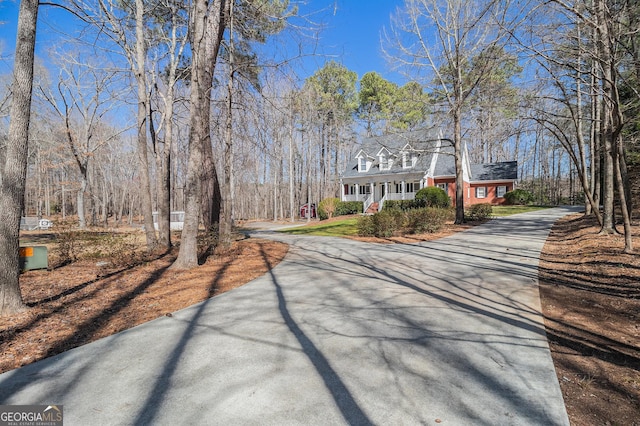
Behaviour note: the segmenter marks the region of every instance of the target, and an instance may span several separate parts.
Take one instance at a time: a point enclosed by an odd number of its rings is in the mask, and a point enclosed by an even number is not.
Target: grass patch
[[[493,206],[492,211],[492,216],[495,217],[507,216],[515,214],[532,212],[545,209],[550,208],[545,206],[534,206],[512,205],[501,205],[499,206]]]
[[[284,233],[292,235],[304,235],[340,237],[352,235],[357,235],[357,218],[354,217],[346,219],[333,221],[331,222],[282,230],[278,231]]]

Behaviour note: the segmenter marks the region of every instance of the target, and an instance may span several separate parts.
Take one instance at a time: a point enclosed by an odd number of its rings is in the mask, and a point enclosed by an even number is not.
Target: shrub
[[[337,216],[363,213],[363,202],[361,201],[342,202],[337,198],[328,198],[321,201],[318,206],[318,218],[321,220],[325,220]]]
[[[340,201],[338,198],[326,198],[319,202],[318,209],[318,218],[321,220],[329,219],[334,216],[338,205]]]
[[[405,214],[399,210],[384,210],[369,216],[365,216],[359,219],[357,223],[358,235],[361,236],[372,236],[384,238],[390,237],[397,231],[403,228],[405,221]]]
[[[441,229],[444,224],[449,218],[451,210],[439,208],[429,207],[427,208],[417,209],[411,210],[406,212],[407,216],[406,225],[406,232],[410,234],[431,233],[435,232]]]
[[[363,201],[350,201],[344,202],[340,201],[337,206],[335,214],[336,216],[363,213]]]
[[[516,189],[505,193],[504,197],[507,205],[526,205],[534,201],[534,195],[529,191],[522,189]]]
[[[390,210],[384,211],[384,210],[373,215],[374,236],[385,238],[392,236],[394,232],[401,228],[404,218],[403,212],[396,210]]]
[[[75,228],[71,221],[57,221],[55,229],[55,236],[56,244],[53,249],[52,253],[56,259],[53,263],[54,267],[61,266],[75,262],[78,258],[81,251],[81,247],[80,240],[82,239],[84,232]]]
[[[358,236],[369,237],[373,236],[375,231],[373,221],[373,216],[363,216],[358,219],[357,224],[357,232]]]
[[[445,208],[449,207],[451,203],[450,199],[446,192],[442,188],[430,186],[420,189],[416,194],[415,198],[420,201],[424,201],[424,206],[428,207]]]
[[[375,235],[375,228],[373,218],[373,216],[364,216],[359,218],[357,222],[357,232],[358,236],[367,237],[371,237]]]
[[[425,207],[425,203],[424,200],[386,200],[383,206],[383,210],[391,210],[406,211],[419,208]]]
[[[480,204],[476,204],[472,205],[467,209],[465,213],[465,217],[469,220],[473,221],[484,220],[490,218],[492,214],[492,205],[487,203],[482,203]]]

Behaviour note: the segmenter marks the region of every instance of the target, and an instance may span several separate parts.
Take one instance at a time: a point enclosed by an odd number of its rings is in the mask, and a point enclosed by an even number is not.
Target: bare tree
[[[178,269],[191,268],[198,265],[197,237],[198,232],[202,190],[201,182],[203,174],[202,166],[206,145],[211,146],[211,129],[210,125],[211,91],[215,66],[226,23],[224,15],[225,8],[225,0],[195,0],[192,5],[190,30],[191,34],[191,48],[192,54],[190,112],[189,154],[185,192],[185,199],[186,203],[184,225],[182,233],[180,249],[178,256],[172,267]]]
[[[71,152],[80,176],[80,187],[77,193],[77,210],[80,228],[86,228],[85,205],[86,195],[89,188],[89,168],[98,151],[103,145],[116,137],[124,130],[110,129],[106,126],[106,116],[112,112],[120,99],[112,86],[118,75],[114,70],[103,71],[95,67],[78,64],[86,61],[68,54],[61,61],[60,74],[56,94],[40,86],[38,91],[50,105],[61,122],[67,149]]]
[[[463,151],[462,126],[464,115],[472,94],[503,58],[495,55],[503,50],[498,48],[503,44],[508,33],[506,23],[507,2],[491,0],[406,0],[404,8],[393,17],[391,34],[386,37],[388,47],[386,51],[390,58],[421,76],[425,85],[432,87],[434,95],[443,103],[452,123],[456,176],[456,224],[464,222],[464,208],[462,155]]]
[[[26,177],[30,119],[34,65],[34,54],[38,8],[38,0],[23,0],[20,5],[14,65],[14,76],[12,86],[12,103],[10,111],[10,119],[7,150],[3,164],[0,164],[2,172],[2,184],[0,188],[0,316],[10,314],[24,308],[19,285],[19,236],[20,218],[24,203],[24,193]]]
[[[175,134],[174,129],[176,93],[176,87],[179,81],[185,78],[188,70],[182,68],[188,33],[183,3],[175,0],[165,0],[156,6],[155,13],[159,15],[157,27],[158,37],[153,42],[155,47],[159,47],[160,52],[167,52],[152,62],[154,66],[151,72],[151,93],[156,93],[161,100],[158,107],[161,112],[161,116],[158,127],[154,126],[153,106],[150,102],[149,119],[149,127],[152,143],[152,149],[156,164],[156,187],[158,211],[158,241],[161,247],[167,248],[171,246],[170,220],[171,200],[171,154],[173,150]]]
[[[111,0],[100,0],[96,2],[81,0],[70,0],[70,7],[76,15],[110,38],[121,50],[129,65],[132,74],[136,82],[137,104],[137,153],[139,162],[141,202],[146,240],[148,250],[152,250],[158,245],[152,216],[151,181],[149,169],[147,140],[148,126],[147,120],[149,108],[148,73],[146,68],[148,47],[145,35],[148,31],[146,25],[148,14],[143,0],[136,0],[132,2],[119,2]]]
[[[620,48],[626,35],[621,31],[624,27],[620,23],[624,16],[630,13],[629,9],[632,5],[624,3],[615,6],[607,0],[568,2],[561,0],[555,0],[547,6],[552,12],[548,15],[557,20],[556,26],[559,30],[554,33],[554,38],[563,35],[566,43],[554,46],[555,52],[544,57],[545,62],[580,74],[590,72],[592,116],[591,146],[592,170],[600,170],[602,178],[602,202],[601,233],[616,233],[614,211],[615,189],[619,198],[625,233],[625,252],[632,252],[632,244],[630,223],[631,217],[631,208],[628,182],[625,178],[626,171],[622,133],[627,121],[624,112],[625,107],[620,99],[621,83],[621,54],[626,50]],[[576,39],[580,42],[584,33],[588,38],[588,48],[583,49],[578,45],[579,56],[583,55],[588,59],[586,68],[582,69],[581,62],[564,62],[557,59],[572,49],[566,40]],[[599,204],[596,194],[598,176],[591,172],[592,188],[585,188],[585,193],[592,203],[591,211],[599,217]],[[570,108],[574,117],[574,122],[580,123],[581,117],[579,109]],[[580,164],[575,157],[575,165]],[[602,157],[602,167],[598,166]],[[567,85],[566,81],[558,84]]]

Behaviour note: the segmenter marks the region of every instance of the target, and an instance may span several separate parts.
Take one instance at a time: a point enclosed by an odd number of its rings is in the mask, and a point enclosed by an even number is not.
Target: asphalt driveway
[[[393,425],[569,425],[552,363],[540,311],[537,283],[538,257],[552,223],[571,210],[558,208],[493,220],[471,230],[436,241],[412,245],[380,245],[333,238],[296,237],[268,232],[255,233],[288,242],[292,247],[284,261],[267,274],[242,287],[176,313],[0,376],[0,404],[64,404],[65,425],[155,424],[258,425],[314,424]]]

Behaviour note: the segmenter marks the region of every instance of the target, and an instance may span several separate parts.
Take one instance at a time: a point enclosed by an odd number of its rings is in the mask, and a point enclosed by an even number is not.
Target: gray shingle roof
[[[432,130],[423,130],[412,132],[371,137],[364,139],[356,153],[363,152],[369,156],[375,158],[371,167],[366,173],[359,173],[357,161],[354,157],[348,165],[342,176],[347,177],[398,174],[403,173],[403,174],[415,172],[424,174],[430,167],[433,155],[436,151],[436,147],[438,142],[438,137],[436,132]],[[383,147],[385,148],[395,157],[391,168],[387,170],[381,170],[377,155]],[[411,148],[406,151],[417,157],[415,166],[410,169],[406,169],[402,167],[402,161],[401,152],[407,145]],[[450,149],[442,147],[440,151],[438,166],[445,157],[450,157],[452,165],[454,157],[442,155],[444,151]],[[453,153],[453,148],[451,147],[449,152]],[[447,142],[442,142],[444,146]]]
[[[471,164],[471,174],[470,181],[487,181],[510,180],[517,180],[517,161],[509,161],[507,162],[503,162],[487,164]]]
[[[430,168],[433,157],[437,150],[438,140],[441,144],[432,177],[455,176],[454,149],[449,139],[441,139],[435,130],[422,130],[413,132],[372,137],[364,139],[354,154],[354,156],[361,152],[373,159],[372,165],[367,172],[358,172],[358,160],[352,157],[341,177],[348,178],[383,175],[406,174],[410,173],[425,175]],[[517,180],[517,161],[511,161],[488,164],[470,164],[470,181],[476,181]],[[390,169],[381,169],[379,159],[377,155],[383,147],[387,149],[394,160]],[[401,152],[406,148],[410,154],[418,157],[413,168],[403,168]]]

